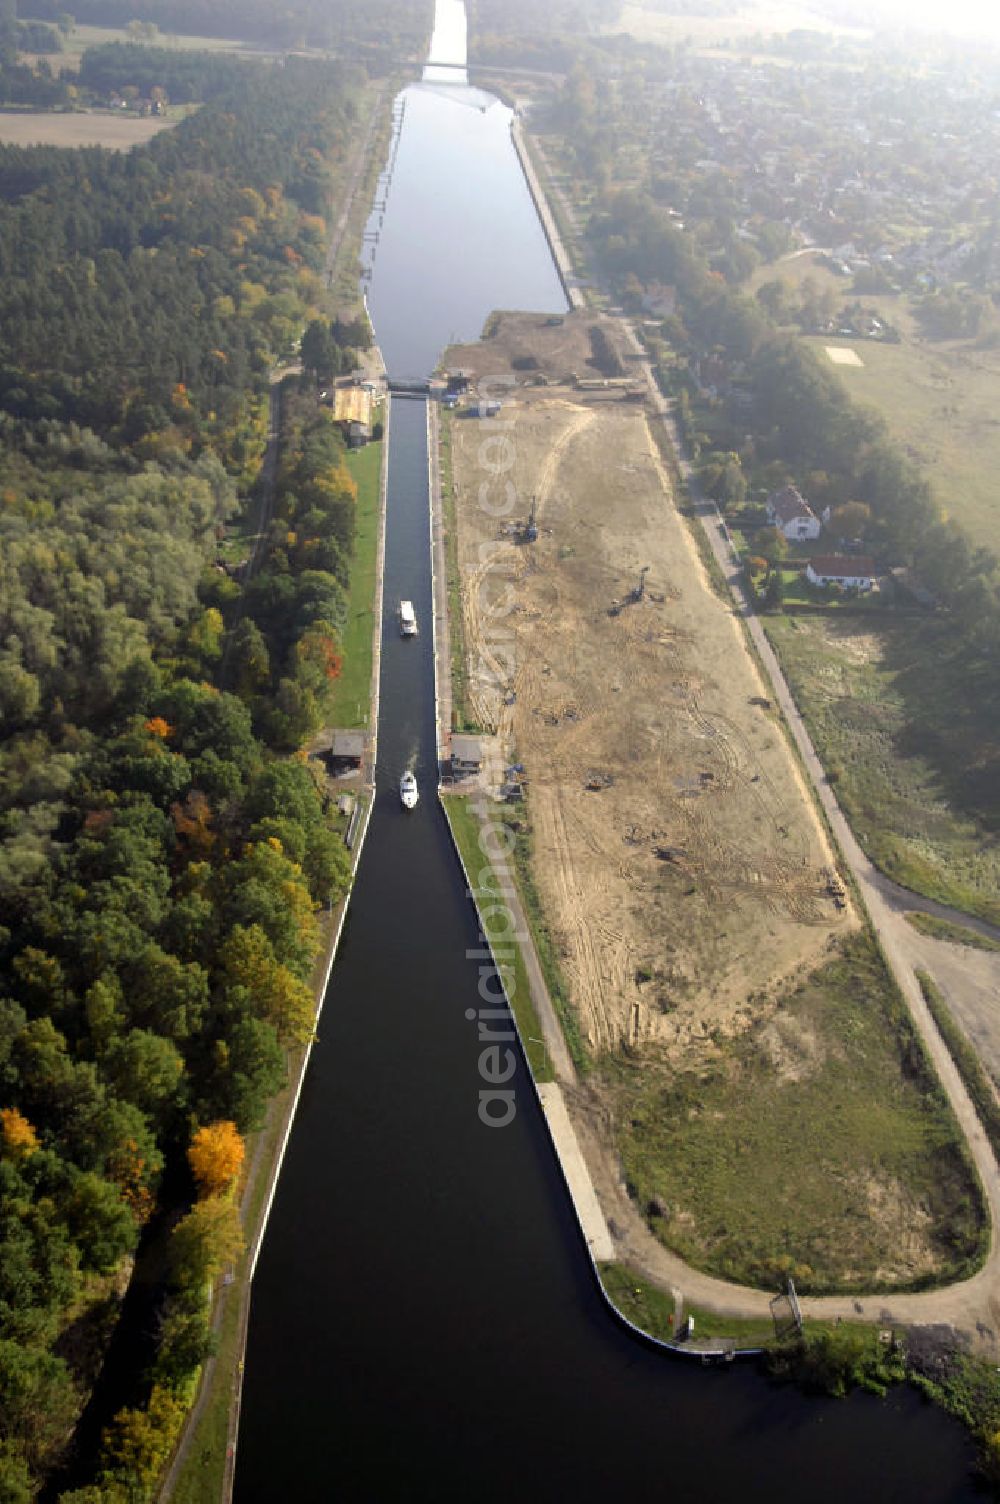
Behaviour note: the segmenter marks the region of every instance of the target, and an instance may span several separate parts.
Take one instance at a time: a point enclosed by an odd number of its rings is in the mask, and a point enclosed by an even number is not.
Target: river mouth
[[[238,1502],[535,1498],[552,1489],[590,1498],[801,1501],[890,1500],[918,1504],[973,1500],[970,1447],[958,1427],[905,1390],[886,1400],[810,1401],[741,1367],[712,1372],[670,1361],[618,1328],[599,1292],[523,1063],[512,1081],[517,1113],[506,1128],[490,1128],[480,1118],[478,1011],[482,943],[442,813],[437,803],[426,410],[422,400],[395,399],[391,417],[376,804],[299,1111],[254,1280],[235,1485]],[[403,120],[374,251],[368,302],[390,376],[426,377],[448,342],[477,336],[494,306],[560,313],[566,301],[510,140],[510,112],[460,85],[433,79],[405,90]],[[408,765],[417,775],[422,800],[410,814],[400,809],[398,778]],[[416,638],[400,638],[398,600],[412,600],[421,630]]]

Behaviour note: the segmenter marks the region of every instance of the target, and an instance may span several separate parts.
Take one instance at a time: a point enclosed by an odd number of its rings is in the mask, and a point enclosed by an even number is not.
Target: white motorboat
[[[411,810],[416,806],[419,796],[417,784],[414,774],[408,769],[402,776],[400,783],[400,797],[404,808]]]
[[[414,608],[411,602],[407,600],[401,600],[399,610],[401,635],[405,637],[416,635],[417,631],[417,623]]]

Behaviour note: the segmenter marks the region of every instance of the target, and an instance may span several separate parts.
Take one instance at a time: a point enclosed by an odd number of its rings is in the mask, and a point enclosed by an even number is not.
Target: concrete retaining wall
[[[557,226],[525,144],[519,121],[516,116],[511,123],[511,138],[544,233],[546,237],[569,307],[574,310],[582,309],[585,305],[583,294],[573,283],[574,274],[572,262],[563,243]]]

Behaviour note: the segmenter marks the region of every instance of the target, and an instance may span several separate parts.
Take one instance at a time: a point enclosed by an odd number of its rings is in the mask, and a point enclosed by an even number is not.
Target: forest
[[[547,70],[566,71],[578,55],[581,40],[616,21],[621,16],[622,0],[555,0],[543,7],[526,0],[467,0],[470,57],[478,63],[513,64]]]
[[[433,8],[430,0],[295,0],[286,0],[279,8],[265,0],[74,0],[72,15],[79,24],[119,28],[134,20],[151,23],[165,32],[240,39],[273,47],[288,48],[315,47],[366,51],[374,44],[381,55],[387,51],[396,57],[421,48],[429,35]],[[20,17],[56,22],[66,9],[61,0],[19,0]]]
[[[321,911],[347,891],[350,864],[320,784],[297,750],[320,722],[340,666],[339,640],[352,547],[354,490],[338,433],[310,396],[286,394],[273,518],[253,566],[223,554],[227,528],[242,508],[255,509],[273,366],[296,352],[304,327],[325,320],[327,352],[366,331],[330,321],[323,273],[328,221],[356,129],[363,72],[343,65],[290,60],[286,67],[213,71],[208,103],[176,128],[133,153],[0,148],[0,1251],[0,1499],[29,1501],[44,1481],[73,1504],[147,1499],[171,1449],[210,1343],[208,1289],[240,1247],[233,1187],[248,1135],[285,1078],[287,1050],[310,1036]],[[72,1432],[101,1367],[137,1253],[157,1270],[150,1353],[94,1459],[72,1457]]]

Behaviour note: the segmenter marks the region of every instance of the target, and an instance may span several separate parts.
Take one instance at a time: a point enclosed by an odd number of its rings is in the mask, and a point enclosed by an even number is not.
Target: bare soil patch
[[[678,1062],[719,1037],[743,1032],[757,1015],[755,1000],[820,962],[832,939],[854,923],[829,884],[834,862],[731,612],[709,589],[641,410],[627,403],[590,402],[573,391],[529,392],[521,389],[501,415],[511,428],[457,419],[452,428],[471,701],[480,723],[499,732],[510,759],[526,766],[536,881],[586,1041],[595,1054],[622,1046],[667,1045]],[[540,535],[533,545],[510,540],[509,520],[527,514],[533,498]],[[499,520],[481,509],[483,482],[511,511]],[[642,568],[648,568],[642,600],[609,613],[638,584]],[[488,466],[510,463],[501,481]]]
[[[857,368],[863,367],[864,363],[857,351],[852,348],[843,346],[825,346],[825,353],[832,364],[840,366],[847,366]]]
[[[177,119],[151,118],[83,113],[26,113],[0,113],[0,144],[21,146],[41,145],[69,148],[100,146],[118,150],[128,150],[137,145],[145,144],[159,133],[176,125]]]
[[[477,382],[501,376],[526,385],[534,383],[570,383],[577,377],[596,380],[613,372],[601,370],[595,362],[594,330],[602,329],[625,374],[636,362],[613,321],[604,320],[587,311],[578,311],[560,315],[545,316],[534,313],[495,312],[487,322],[482,340],[474,344],[451,347],[441,362],[446,369],[460,368],[469,371]]]

